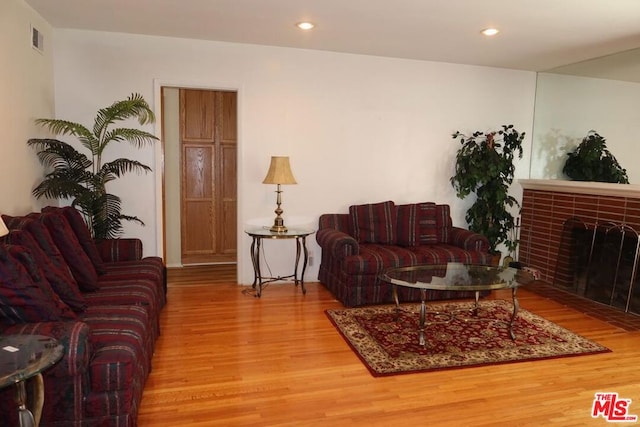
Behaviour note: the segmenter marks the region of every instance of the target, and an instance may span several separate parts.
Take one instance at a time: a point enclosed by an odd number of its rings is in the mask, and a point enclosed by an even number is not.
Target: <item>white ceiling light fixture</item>
[[[296,24],[297,27],[303,30],[310,30],[314,28],[315,26],[316,25],[311,22],[305,21],[304,22],[300,22]]]
[[[486,28],[481,31],[482,34],[486,36],[493,36],[497,35],[500,31],[496,28]]]

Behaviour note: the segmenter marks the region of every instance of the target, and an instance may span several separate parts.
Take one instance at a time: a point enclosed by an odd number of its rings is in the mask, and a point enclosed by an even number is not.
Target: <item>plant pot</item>
[[[499,266],[500,264],[501,256],[502,258],[501,252],[497,252],[495,253],[491,253],[490,256],[491,256],[491,260],[490,262],[492,266]]]

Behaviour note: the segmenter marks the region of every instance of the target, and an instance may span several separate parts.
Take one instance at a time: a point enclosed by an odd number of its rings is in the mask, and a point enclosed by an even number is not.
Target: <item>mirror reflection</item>
[[[640,184],[640,163],[636,160],[640,145],[637,140],[640,133],[640,48],[538,73],[537,80],[530,179],[567,179],[562,170],[568,155],[593,129],[606,139],[606,147],[626,170],[631,184]]]

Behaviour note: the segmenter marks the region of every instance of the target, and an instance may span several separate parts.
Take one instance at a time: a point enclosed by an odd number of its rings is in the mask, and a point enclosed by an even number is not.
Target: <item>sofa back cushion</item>
[[[51,262],[60,273],[65,275],[71,282],[77,286],[76,282],[67,263],[54,241],[46,226],[41,221],[37,220],[37,214],[31,214],[30,216],[14,217],[6,215],[2,215],[3,220],[10,230],[25,230],[31,235],[38,245],[45,253]]]
[[[450,215],[450,209],[449,205],[441,204],[437,204],[430,202],[419,203],[419,245],[429,244],[450,243],[452,223]]]
[[[0,318],[4,324],[29,323],[53,321],[58,321],[67,316],[73,316],[70,310],[64,311],[52,298],[53,292],[49,286],[48,293],[46,288],[48,284],[44,282],[36,283],[20,260],[13,257],[5,245],[0,245]],[[28,257],[26,250],[23,255]]]
[[[89,229],[81,213],[75,208],[71,206],[61,207],[56,207],[50,206],[45,208],[41,211],[62,214],[68,222],[82,248],[91,261],[95,269],[98,274],[104,274],[105,270],[103,261],[98,251],[97,247]]]
[[[65,262],[62,267],[53,262],[56,257],[47,254],[36,241],[29,231],[25,230],[12,230],[7,237],[9,242],[15,245],[19,245],[28,249],[35,262],[40,268],[46,279],[60,299],[75,312],[82,312],[87,308],[87,303]],[[62,255],[58,253],[57,257],[63,262]]]
[[[97,272],[92,262],[82,247],[67,219],[62,214],[51,212],[45,212],[47,213],[31,214],[39,217],[46,226],[54,241],[68,265],[81,290],[87,292],[94,291],[99,289]]]
[[[360,243],[396,244],[397,213],[395,205],[393,201],[387,201],[373,204],[353,205],[349,207],[349,212],[351,220],[354,238]]]
[[[420,232],[418,213],[419,213],[418,204],[414,203],[410,204],[397,205],[397,244],[403,246],[409,247],[418,245]]]
[[[397,217],[398,224],[397,229],[397,241],[399,245],[406,246],[414,246],[443,243],[449,243],[452,224],[450,216],[450,209],[448,205],[437,205],[431,201],[421,203],[400,205],[396,208],[398,212]]]
[[[68,319],[76,319],[77,317],[73,311],[60,297],[55,291],[51,285],[38,262],[29,249],[23,246],[10,244],[6,244],[5,247],[12,258],[21,263],[33,281],[42,291],[47,299],[55,307],[50,311],[58,312],[61,318]]]

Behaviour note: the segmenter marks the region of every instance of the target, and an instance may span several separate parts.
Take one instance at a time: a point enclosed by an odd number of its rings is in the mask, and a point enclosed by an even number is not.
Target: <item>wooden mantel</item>
[[[570,193],[575,194],[584,194],[608,196],[616,196],[640,199],[640,185],[628,184],[621,184],[594,182],[559,180],[529,179],[522,179],[518,181],[524,190],[533,190]]]
[[[521,228],[518,260],[529,266],[540,270],[542,280],[550,283],[565,270],[570,261],[559,250],[562,245],[563,228],[567,219],[576,219],[590,225],[608,222],[627,225],[640,232],[640,185],[572,181],[524,179],[519,181],[524,191],[521,214]]]

